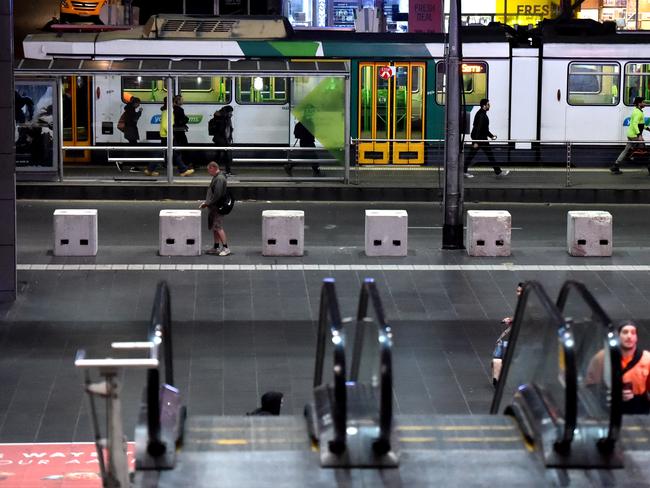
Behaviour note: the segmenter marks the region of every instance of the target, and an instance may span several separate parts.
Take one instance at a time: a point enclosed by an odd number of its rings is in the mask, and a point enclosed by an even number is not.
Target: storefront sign
[[[560,10],[560,0],[498,0],[496,7],[496,16],[495,20],[502,21],[510,25],[518,24],[521,25],[535,24],[543,19],[558,17]],[[500,17],[502,13],[506,13],[504,17]]]
[[[423,32],[427,33],[442,32],[442,0],[410,0],[409,5],[409,13],[408,28],[409,32]]]

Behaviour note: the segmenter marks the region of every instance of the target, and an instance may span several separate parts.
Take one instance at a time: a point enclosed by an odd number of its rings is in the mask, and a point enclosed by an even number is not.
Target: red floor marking
[[[0,488],[101,488],[101,481],[95,443],[19,443],[17,444],[0,444]],[[134,443],[130,442],[128,446],[128,453],[131,469],[134,469]]]

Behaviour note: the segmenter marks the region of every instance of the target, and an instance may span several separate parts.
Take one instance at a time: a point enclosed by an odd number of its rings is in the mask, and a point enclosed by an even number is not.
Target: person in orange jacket
[[[629,320],[621,323],[618,328],[618,332],[620,345],[623,388],[623,414],[650,414],[650,352],[638,348],[637,324]],[[604,350],[600,350],[592,359],[588,367],[585,383],[589,385],[603,382]]]

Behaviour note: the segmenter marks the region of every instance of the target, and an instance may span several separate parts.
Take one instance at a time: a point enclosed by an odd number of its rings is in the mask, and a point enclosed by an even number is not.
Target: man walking
[[[488,138],[495,140],[496,136],[489,131],[489,118],[487,113],[490,109],[490,104],[488,99],[480,99],[480,108],[474,117],[473,126],[471,133],[471,137],[473,141],[472,147],[469,153],[465,159],[464,168],[464,176],[467,178],[474,178],[473,174],[469,173],[469,169],[472,161],[479,149],[481,149],[493,167],[496,176],[505,176],[509,174],[510,170],[503,170],[497,165],[491,148],[488,141]]]
[[[227,182],[225,175],[221,172],[217,162],[211,161],[207,167],[207,171],[213,177],[207,192],[205,201],[200,205],[200,209],[209,208],[208,221],[208,228],[213,232],[214,242],[213,248],[206,251],[206,254],[224,256],[232,254],[227,243],[227,237],[223,225],[224,216],[219,213],[219,207],[223,198],[226,194]]]
[[[644,141],[642,134],[644,129],[649,130],[645,125],[645,118],[643,110],[646,105],[643,98],[638,96],[634,98],[634,107],[631,114],[629,126],[627,132],[627,136],[628,142],[625,147],[616,160],[610,170],[612,174],[617,175],[622,174],[620,166],[623,161],[627,156],[629,152],[635,149],[640,149],[644,146],[641,141]],[[650,166],[647,167],[650,174]]]
[[[618,328],[620,346],[623,389],[623,414],[650,414],[650,400],[649,396],[650,386],[650,352],[638,349],[637,325],[631,321],[624,321]],[[585,381],[586,385],[603,383],[604,355],[605,351],[601,350],[594,356],[589,364]]]

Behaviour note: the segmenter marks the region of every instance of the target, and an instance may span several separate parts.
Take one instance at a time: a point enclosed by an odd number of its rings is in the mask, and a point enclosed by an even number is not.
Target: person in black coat
[[[246,414],[249,416],[279,416],[283,400],[283,396],[282,392],[270,391],[263,394],[261,398],[261,407],[256,409]]]
[[[232,122],[233,108],[229,104],[214,113],[213,117],[208,124],[208,133],[213,136],[212,140],[215,145],[219,147],[227,147],[233,145],[233,135],[234,129]],[[226,175],[232,175],[231,169],[232,159],[232,152],[224,149],[218,149],[215,158],[219,165],[225,167]]]
[[[312,148],[316,147],[315,142],[315,137],[307,127],[300,121],[294,126],[294,137],[300,141],[300,147],[307,147]],[[316,158],[316,154],[312,151],[301,152],[297,153],[303,158],[308,159],[312,159]],[[313,176],[321,176],[321,174],[318,163],[312,163],[312,168]],[[292,177],[292,171],[294,164],[286,164],[284,168],[288,175]]]
[[[138,97],[132,97],[124,107],[124,112],[123,116],[124,124],[124,128],[123,133],[130,146],[134,146],[138,144],[139,138],[138,122],[141,115],[142,114],[141,101]],[[133,157],[135,158],[142,155],[143,153],[136,151],[125,151],[124,153],[126,157]],[[116,162],[116,165],[119,171],[122,171],[121,162]],[[133,171],[136,168],[132,168]]]
[[[490,103],[488,99],[482,99],[480,102],[480,108],[474,117],[473,126],[471,133],[471,137],[473,141],[472,147],[464,162],[464,174],[467,179],[475,177],[469,171],[471,163],[477,152],[481,149],[493,167],[494,171],[497,176],[505,176],[509,174],[509,170],[503,171],[496,163],[494,155],[487,139],[496,139],[496,135],[492,134],[489,129],[489,118],[487,113],[490,109]]]

